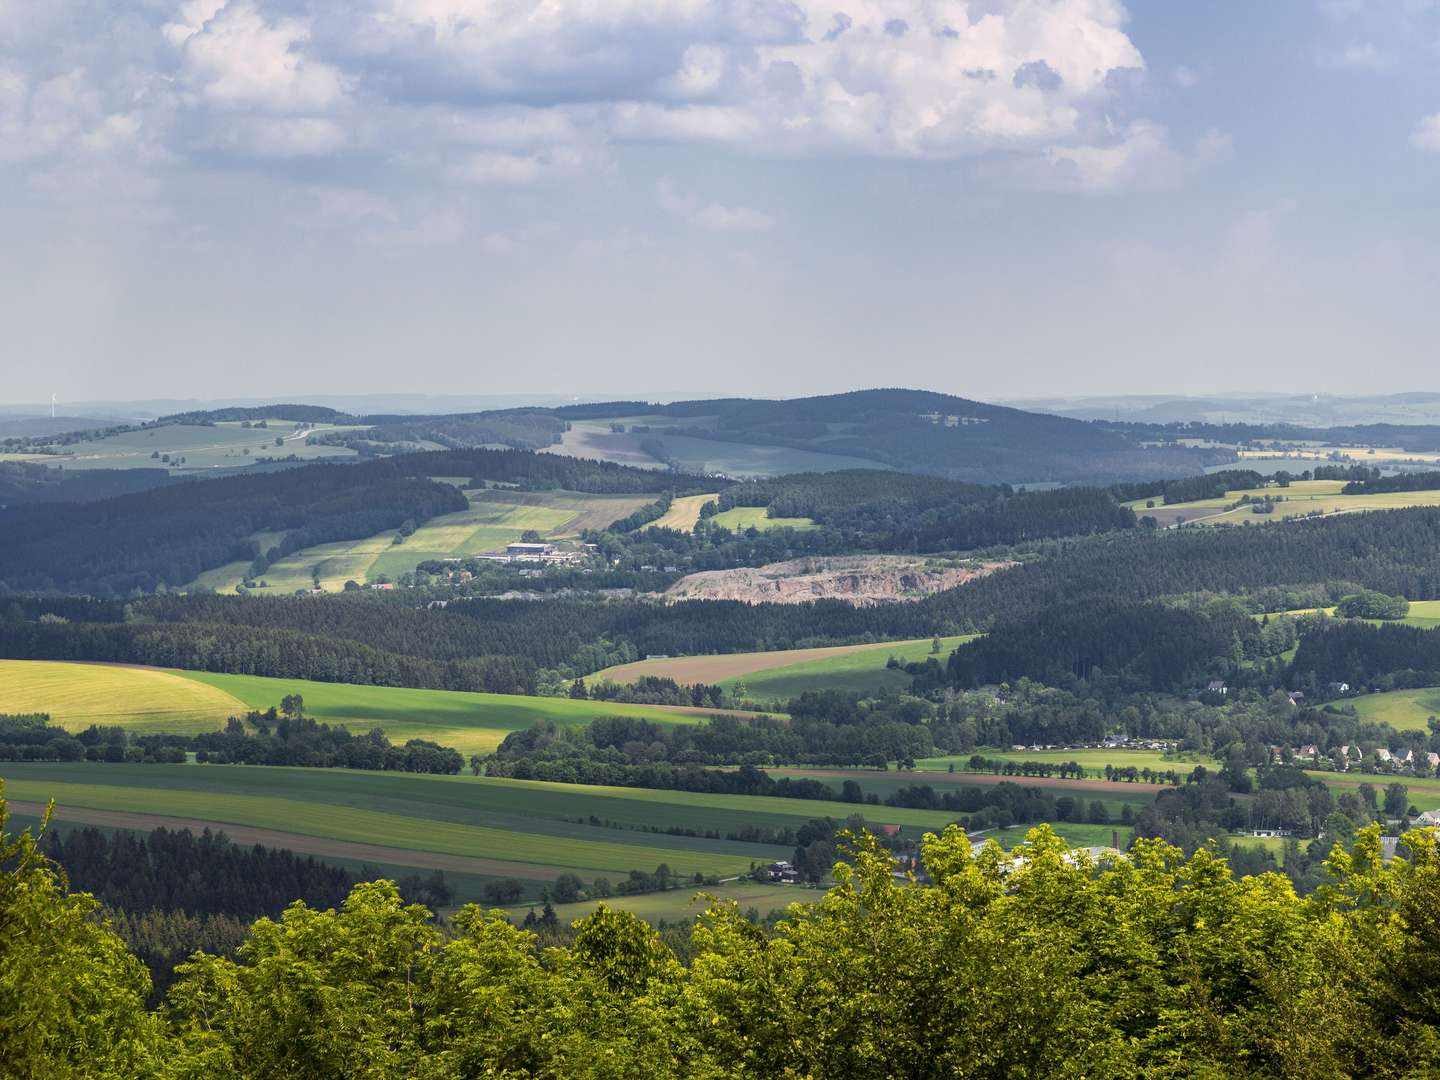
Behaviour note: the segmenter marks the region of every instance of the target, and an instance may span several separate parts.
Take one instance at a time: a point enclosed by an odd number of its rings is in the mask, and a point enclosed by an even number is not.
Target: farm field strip
[[[199,765],[113,765],[28,763],[26,776],[59,782],[101,779],[126,786],[201,795],[208,793],[254,797],[282,796],[311,803],[395,813],[399,815],[572,838],[595,838],[618,844],[703,849],[731,855],[747,854],[754,850],[751,843],[650,832],[652,827],[674,827],[727,834],[748,826],[797,827],[823,812],[811,808],[807,800],[764,800],[784,806],[751,805],[757,800],[746,796],[720,796],[720,805],[700,805],[690,793],[509,780],[315,768]],[[943,815],[901,810],[901,815],[924,813],[927,824],[944,823]],[[881,821],[896,816],[886,810]]]
[[[920,639],[853,647],[849,652],[840,652],[790,665],[760,671],[744,679],[748,698],[784,702],[808,690],[833,690],[874,695],[884,690],[909,691],[913,677],[902,671],[885,666],[892,655],[903,664],[922,662],[931,657],[944,664],[953,650],[974,639],[976,634],[942,638],[940,652],[932,653],[933,639]],[[730,691],[742,681],[738,676],[720,681]]]
[[[1372,510],[1399,509],[1421,506],[1440,505],[1440,491],[1417,491],[1346,495],[1341,493],[1342,481],[1295,481],[1287,488],[1274,487],[1230,490],[1223,497],[1165,505],[1157,500],[1155,507],[1146,507],[1147,500],[1133,500],[1125,504],[1138,514],[1155,516],[1162,524],[1228,524],[1262,522],[1316,513],[1325,515]],[[1269,496],[1279,498],[1272,513],[1254,514],[1249,505],[1231,507],[1235,501],[1247,495],[1256,500]]]
[[[384,847],[371,844],[333,840],[298,833],[213,822],[190,818],[56,805],[51,818],[58,825],[89,826],[146,833],[158,828],[199,832],[206,828],[223,832],[234,843],[246,845],[258,844],[268,847],[286,849],[357,869],[361,866],[393,867],[481,875],[488,877],[504,876],[543,881],[552,879],[554,871],[532,864]],[[10,799],[8,808],[18,817],[39,820],[45,809],[45,804]]]
[[[683,532],[692,532],[699,519],[700,512],[704,504],[717,498],[719,493],[712,493],[690,496],[685,496],[673,499],[669,510],[652,524],[654,527],[665,528]]]
[[[424,851],[594,872],[624,873],[637,868],[650,869],[664,861],[679,873],[732,873],[747,870],[749,858],[704,850],[705,841],[696,838],[687,849],[543,835],[279,797],[132,787],[121,783],[104,783],[102,770],[114,766],[92,766],[91,775],[100,782],[85,783],[30,778],[24,764],[5,765],[6,795],[24,801],[42,803],[52,798],[67,806],[165,815],[225,825],[244,825],[397,849]],[[775,848],[747,844],[755,850],[755,858],[774,857]]]
[[[732,683],[743,678],[748,682],[761,672],[787,673],[802,666],[835,662],[833,667],[815,668],[820,672],[878,669],[884,671],[884,662],[892,653],[909,662],[930,655],[931,639],[908,640],[788,650],[670,657],[637,661],[608,668],[586,677],[589,682],[609,681],[627,683],[644,676],[669,677],[682,684],[705,683]],[[963,636],[943,639],[941,656],[972,637]]]

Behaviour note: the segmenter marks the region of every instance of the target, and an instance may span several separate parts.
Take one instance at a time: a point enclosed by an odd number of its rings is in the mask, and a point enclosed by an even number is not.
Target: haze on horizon
[[[1434,283],[1440,280],[1440,3],[1435,0],[1286,0],[1183,5],[1157,0],[610,0],[605,5],[483,3],[478,0],[0,0],[0,403],[156,398],[301,398],[324,393],[643,395],[647,389],[789,397],[869,386],[915,386],[989,400],[1078,395],[1255,391],[1367,394],[1436,389]]]

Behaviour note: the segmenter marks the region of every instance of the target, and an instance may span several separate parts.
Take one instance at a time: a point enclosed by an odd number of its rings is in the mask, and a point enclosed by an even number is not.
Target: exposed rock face
[[[911,601],[965,584],[974,579],[1015,564],[1011,562],[1000,562],[951,565],[898,556],[854,556],[826,558],[810,558],[770,564],[762,567],[695,573],[676,582],[665,594],[666,601],[698,599],[742,601],[752,603],[799,603],[822,599],[839,599],[857,606],[873,606],[881,603]]]

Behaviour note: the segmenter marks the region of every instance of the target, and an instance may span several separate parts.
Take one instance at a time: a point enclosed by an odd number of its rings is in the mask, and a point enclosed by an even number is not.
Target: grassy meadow
[[[93,724],[120,724],[140,733],[194,733],[219,729],[228,717],[276,705],[288,694],[302,694],[307,714],[322,722],[343,724],[357,732],[380,726],[394,742],[424,737],[469,754],[493,751],[508,732],[545,721],[576,726],[599,716],[638,716],[662,723],[692,722],[706,711],[569,699],[371,686],[112,665],[35,661],[0,660],[0,713],[48,712],[56,723],[74,732]]]
[[[1353,705],[1362,719],[1388,723],[1398,730],[1427,731],[1429,717],[1440,717],[1440,688],[1431,687],[1362,695],[1345,700],[1342,704]]]
[[[809,518],[768,517],[765,507],[736,507],[716,514],[710,521],[732,531],[742,531],[752,527],[761,531],[778,528],[810,529],[815,527],[814,521]]]

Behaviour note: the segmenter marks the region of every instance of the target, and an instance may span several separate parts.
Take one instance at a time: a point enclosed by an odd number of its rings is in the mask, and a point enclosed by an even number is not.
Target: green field
[[[508,733],[544,721],[577,726],[599,716],[638,716],[662,723],[692,722],[705,711],[541,697],[355,685],[112,665],[0,660],[0,713],[48,712],[56,723],[75,731],[93,724],[121,724],[140,733],[217,731],[229,716],[277,705],[286,694],[302,694],[307,714],[327,723],[341,723],[358,732],[378,726],[396,743],[412,738],[430,739],[468,754],[492,751]]]
[[[39,459],[48,465],[87,469],[170,468],[172,472],[188,476],[210,470],[243,468],[264,457],[284,458],[293,454],[303,461],[353,457],[355,452],[340,446],[309,446],[306,437],[313,433],[331,433],[358,429],[330,424],[303,424],[271,419],[265,428],[243,428],[239,422],[223,422],[210,425],[173,424],[87,440],[57,448],[61,452]],[[183,464],[164,464],[156,454],[184,457]],[[281,446],[274,445],[277,437],[283,441]]]
[[[1270,487],[1227,491],[1224,497],[1182,503],[1162,504],[1157,499],[1154,508],[1147,507],[1144,499],[1125,503],[1138,514],[1154,516],[1162,525],[1186,524],[1213,525],[1253,524],[1313,514],[1326,515],[1363,511],[1440,505],[1440,491],[1424,491],[1345,495],[1341,493],[1343,481],[1315,480],[1293,482],[1288,488]],[[1273,513],[1255,514],[1248,505],[1231,508],[1231,504],[1246,495],[1257,500],[1268,495],[1283,500],[1276,504]]]
[[[720,474],[736,478],[777,476],[805,472],[826,472],[847,469],[887,469],[886,465],[872,460],[787,447],[754,445],[683,436],[653,434],[648,437],[663,445],[665,456],[683,472],[703,475]]]
[[[743,681],[749,699],[784,702],[806,690],[840,690],[873,695],[887,689],[906,690],[912,677],[885,666],[891,655],[906,663],[922,661],[933,654],[943,663],[951,651],[974,636],[943,637],[940,653],[931,653],[933,638],[805,649],[658,658],[617,665],[586,677],[590,684],[606,681],[630,683],[643,676],[669,677],[685,686],[696,683],[721,684],[731,691]]]
[[[853,647],[846,652],[722,680],[727,690],[733,691],[738,682],[743,682],[750,700],[784,702],[808,690],[832,690],[872,695],[887,690],[904,691],[909,689],[913,678],[902,671],[885,666],[892,655],[903,663],[921,662],[932,656],[944,664],[953,650],[973,639],[975,634],[942,638],[942,651],[932,654],[933,638]]]
[[[1440,717],[1440,688],[1431,687],[1362,695],[1346,700],[1342,704],[1353,705],[1362,719],[1388,723],[1397,730],[1410,730],[1427,731],[1429,717]]]
[[[651,496],[616,496],[561,492],[521,492],[504,489],[479,489],[466,492],[471,504],[466,510],[435,517],[419,526],[412,535],[396,545],[397,530],[388,530],[370,537],[313,546],[294,553],[272,564],[262,577],[268,590],[280,593],[311,589],[318,578],[321,589],[338,592],[350,580],[363,584],[383,578],[393,580],[425,561],[458,558],[502,550],[507,544],[520,541],[526,531],[533,530],[550,539],[578,536],[583,529],[604,527],[650,501]],[[208,571],[191,583],[191,587],[231,592],[248,574],[249,563],[241,561]],[[263,550],[278,540],[279,534],[261,534],[255,538]]]
[[[752,527],[761,531],[778,528],[810,529],[816,526],[811,518],[768,517],[765,507],[735,507],[715,515],[710,520],[715,524],[733,531],[742,531]]]
[[[662,862],[680,874],[742,875],[755,863],[789,857],[789,847],[655,832],[668,828],[718,832],[722,837],[749,826],[795,828],[818,816],[844,817],[859,808],[845,803],[475,778],[253,766],[0,763],[6,798],[38,805],[52,798],[70,815],[101,814],[158,815],[193,828],[209,825],[269,830],[279,834],[264,841],[329,858],[357,858],[357,846],[374,862],[436,868],[480,876],[510,876],[541,883],[568,869],[586,878],[622,876],[632,869],[652,870]],[[868,820],[916,832],[942,830],[953,814],[882,807],[863,807]]]
[[[393,862],[404,866],[410,853],[450,856],[455,870],[545,880],[562,871],[614,876],[667,863],[676,873],[730,875],[747,872],[751,861],[784,858],[788,850],[778,846],[679,836],[576,822],[593,814],[604,819],[669,823],[669,807],[651,802],[628,807],[619,799],[585,797],[585,787],[550,795],[485,779],[252,766],[43,764],[2,764],[6,798],[41,803],[53,798],[65,808],[167,816],[191,823],[255,827],[287,834],[292,848],[320,855],[344,855],[352,843],[393,851]],[[736,814],[705,814],[706,822],[735,820]],[[671,794],[684,818],[683,795]]]

